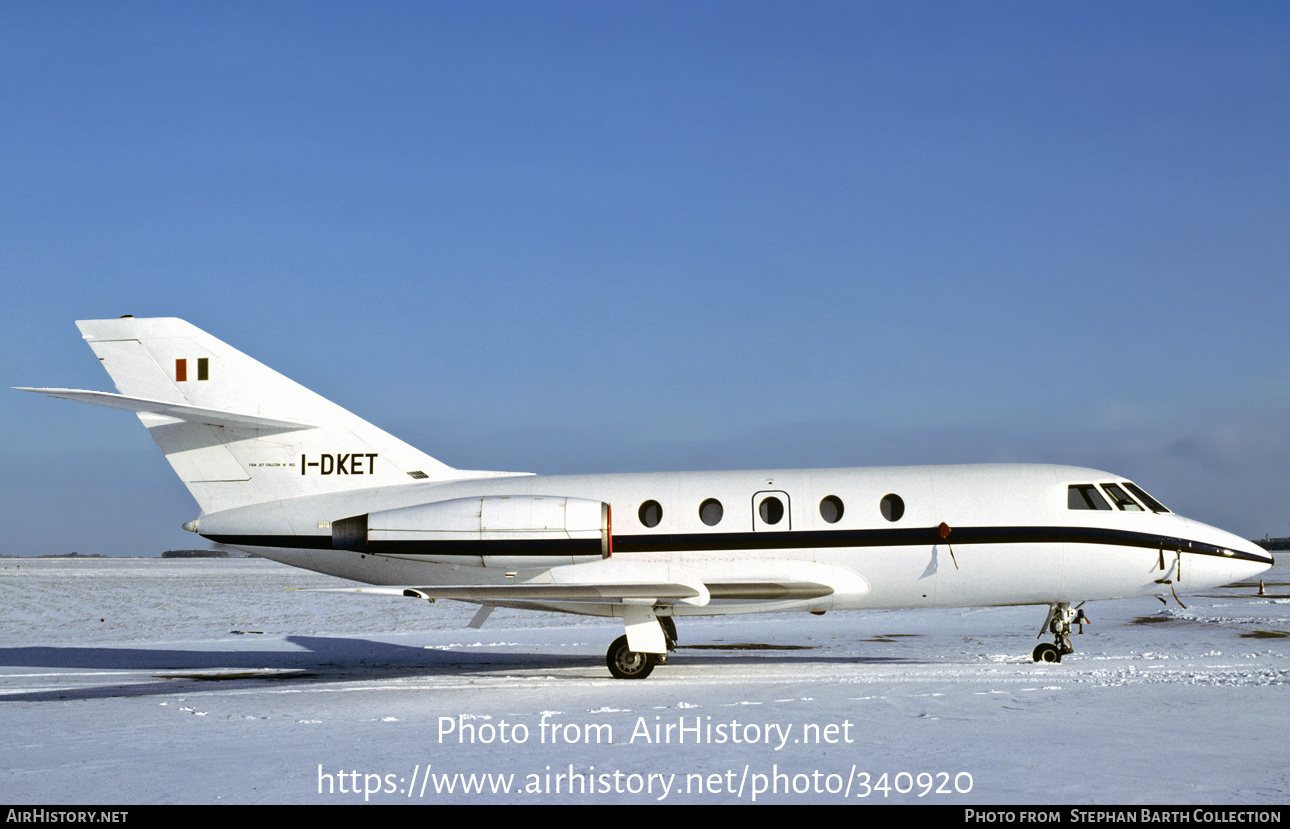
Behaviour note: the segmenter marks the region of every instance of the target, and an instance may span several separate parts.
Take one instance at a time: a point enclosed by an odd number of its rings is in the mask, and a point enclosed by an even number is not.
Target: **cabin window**
[[[1125,511],[1143,511],[1143,508],[1135,501],[1119,486],[1115,484],[1103,484],[1102,488],[1110,497],[1112,501],[1118,509]]]
[[[1094,485],[1071,485],[1068,489],[1068,509],[1079,510],[1110,510],[1111,508]]]
[[[768,496],[761,501],[759,507],[759,514],[761,519],[765,524],[772,525],[777,524],[783,519],[785,510],[782,502],[779,498],[772,496]]]
[[[831,524],[836,523],[840,520],[843,514],[844,508],[842,501],[836,496],[830,495],[821,500],[819,507],[821,518],[826,522]]]
[[[888,494],[881,499],[880,506],[883,517],[887,520],[893,522],[899,521],[903,515],[905,510],[905,506],[902,498],[895,494]]]
[[[1125,481],[1124,486],[1145,505],[1154,512],[1159,513],[1169,513],[1170,511],[1159,502],[1149,495],[1134,483]]]
[[[699,513],[700,517],[704,524],[711,526],[715,526],[722,520],[723,514],[723,508],[721,503],[715,499],[707,499],[700,504]]]
[[[647,500],[639,506],[638,515],[641,524],[649,529],[658,526],[661,521],[662,511],[661,505],[656,500]]]

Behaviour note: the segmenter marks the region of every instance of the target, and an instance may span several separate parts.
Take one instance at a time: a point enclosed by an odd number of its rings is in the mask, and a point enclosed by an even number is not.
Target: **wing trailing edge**
[[[723,579],[705,582],[692,573],[666,564],[608,559],[596,562],[555,567],[528,581],[500,584],[370,586],[366,587],[327,589],[323,592],[345,592],[486,603],[543,602],[641,605],[687,605],[704,608],[713,600],[745,602],[807,601],[829,597],[841,591],[851,596],[867,594],[869,586],[858,575],[832,566],[801,563],[810,572],[795,576],[740,580]]]
[[[617,561],[610,559],[591,563],[553,567],[528,581],[502,584],[415,586],[379,586],[335,589],[326,592],[351,592],[384,595],[398,595],[429,599],[448,599],[472,602],[540,601],[602,604],[607,603],[687,604],[700,607],[707,605],[711,597],[703,582],[681,569],[658,563]]]

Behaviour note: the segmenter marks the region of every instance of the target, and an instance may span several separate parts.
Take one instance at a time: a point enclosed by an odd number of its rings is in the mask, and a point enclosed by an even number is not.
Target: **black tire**
[[[1062,654],[1060,648],[1056,645],[1052,643],[1042,643],[1034,649],[1032,656],[1035,662],[1056,663],[1060,663]]]
[[[642,679],[648,677],[657,663],[657,655],[650,653],[642,653],[631,651],[628,647],[627,637],[624,635],[615,640],[609,647],[606,656],[607,666],[614,677],[620,679]]]

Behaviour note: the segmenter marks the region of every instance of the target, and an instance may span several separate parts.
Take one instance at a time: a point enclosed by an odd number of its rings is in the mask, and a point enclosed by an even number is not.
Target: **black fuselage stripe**
[[[953,546],[1019,544],[1096,544],[1144,548],[1171,553],[1184,552],[1271,563],[1271,555],[1261,556],[1191,539],[1104,528],[1037,526],[1031,527],[1001,526],[997,527],[957,527],[943,538],[939,527],[902,529],[619,535],[613,537],[613,552],[628,554],[659,553],[710,553],[743,551],[948,545]],[[508,540],[493,539],[466,541],[369,541],[362,552],[377,554],[540,557],[556,555],[601,556],[601,540],[534,539]],[[203,536],[214,542],[228,545],[310,549],[334,549],[331,535],[296,536],[284,535],[210,535]]]

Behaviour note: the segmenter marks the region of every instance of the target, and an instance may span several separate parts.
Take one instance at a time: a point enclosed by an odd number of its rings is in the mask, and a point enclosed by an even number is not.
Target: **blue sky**
[[[1290,150],[1290,8],[1281,3],[570,3],[566,2],[144,3],[11,2],[0,6],[0,267],[6,289],[0,338],[5,384],[112,389],[72,322],[120,314],[182,316],[454,466],[554,472],[821,466],[1014,460],[1077,463],[1128,475],[1177,511],[1249,536],[1290,534],[1290,333]],[[11,392],[3,416],[5,553],[153,553],[199,540],[177,528],[197,509],[132,415]]]

